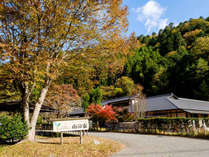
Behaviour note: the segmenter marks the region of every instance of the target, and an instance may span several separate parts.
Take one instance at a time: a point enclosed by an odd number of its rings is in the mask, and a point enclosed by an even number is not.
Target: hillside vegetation
[[[61,75],[53,82],[58,85],[72,84],[74,89],[77,90],[79,96],[83,98],[87,101],[87,105],[93,102],[94,97],[98,97],[99,101],[113,98],[123,96],[136,94],[141,91],[147,96],[155,95],[173,92],[178,96],[205,100],[209,100],[209,22],[209,18],[204,19],[200,17],[199,19],[191,19],[188,21],[183,22],[176,26],[171,23],[162,30],[157,33],[153,33],[147,36],[141,35],[136,37],[134,33],[128,38],[125,38],[117,41],[119,46],[114,49],[114,55],[111,56],[97,55],[97,57],[90,60],[83,59],[75,60],[72,64],[69,60],[69,64],[65,64]],[[18,96],[20,90],[16,86],[15,84],[5,84],[2,78],[1,91],[1,100],[3,99],[12,100],[8,98],[13,95],[13,99],[21,99]],[[5,92],[3,91],[6,89],[10,89]],[[3,63],[1,69],[3,69]]]
[[[135,39],[134,33],[130,38],[131,43],[135,47],[129,50],[129,54],[125,58],[126,62],[122,62],[120,57],[118,57],[118,61],[122,67],[120,73],[111,73],[110,70],[106,72],[101,70],[100,74],[97,78],[97,84],[94,86],[99,86],[103,94],[103,99],[107,99],[127,95],[131,95],[141,91],[147,96],[162,94],[173,92],[178,96],[204,100],[209,100],[209,18],[201,18],[197,19],[191,19],[182,23],[177,26],[175,26],[171,23],[162,30],[157,33],[153,33],[152,35],[145,36],[141,35]]]
[[[135,83],[140,83],[144,88],[144,92],[148,95],[153,95],[170,92],[173,92],[178,95],[184,97],[194,98],[206,100],[209,100],[209,43],[209,18],[206,19],[201,18],[197,19],[191,19],[182,23],[175,27],[171,22],[164,30],[160,30],[158,34],[153,33],[152,35],[148,36],[139,35],[138,39],[143,46],[135,51],[134,55],[129,57],[124,67],[123,75],[128,76],[133,79]]]

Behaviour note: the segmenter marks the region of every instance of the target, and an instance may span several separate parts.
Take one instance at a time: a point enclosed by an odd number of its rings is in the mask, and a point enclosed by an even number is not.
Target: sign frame
[[[66,132],[75,131],[79,131],[80,133],[80,144],[84,143],[83,142],[82,136],[84,135],[83,133],[84,131],[88,131],[89,129],[89,118],[74,118],[72,119],[62,119],[64,120],[60,119],[52,120],[53,128],[53,132],[60,132],[60,143],[63,144],[63,136],[64,138],[63,133]]]
[[[89,120],[87,119],[80,119],[78,120],[63,120],[65,121],[61,120],[53,121],[53,131],[56,132],[62,132],[77,131],[88,130],[89,128]]]

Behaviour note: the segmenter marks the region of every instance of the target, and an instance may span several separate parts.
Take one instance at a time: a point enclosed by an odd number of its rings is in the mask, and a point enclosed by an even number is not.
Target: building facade
[[[178,97],[173,94],[164,94],[166,95],[161,95],[149,97],[146,98],[145,117],[209,117],[209,102],[207,101],[196,100],[192,99],[182,98]],[[108,104],[112,104],[113,108],[115,106],[122,107],[128,110],[128,112],[133,113],[135,110],[134,102],[135,100],[135,96],[126,96],[128,97],[123,97],[109,100],[105,101],[102,102],[102,105]]]

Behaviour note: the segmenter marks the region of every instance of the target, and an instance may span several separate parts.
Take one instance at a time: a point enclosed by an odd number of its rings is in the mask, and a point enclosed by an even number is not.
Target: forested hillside
[[[105,56],[98,51],[88,58],[79,55],[79,59],[67,62],[62,70],[62,74],[53,82],[58,85],[68,84],[72,84],[74,89],[76,89],[80,97],[84,98],[84,104],[89,104],[95,101],[98,103],[102,100],[123,96],[136,94],[141,91],[147,96],[162,94],[173,92],[178,96],[205,100],[209,100],[209,19],[199,18],[183,22],[176,26],[171,23],[165,29],[147,36],[141,35],[136,37],[134,33],[128,38],[121,39],[117,39],[117,41],[109,41],[104,44],[113,46],[111,50],[109,47],[108,51],[112,51],[113,55]],[[15,95],[15,86],[10,86],[11,91],[9,95]],[[1,87],[2,89],[6,87]]]
[[[103,67],[107,65],[98,66],[96,69],[99,74],[96,78],[97,82],[94,86],[100,88],[103,95],[103,99],[107,99],[122,96],[135,94],[141,90],[147,96],[162,94],[173,92],[178,96],[205,100],[209,100],[209,19],[200,18],[198,19],[191,19],[182,23],[175,27],[171,22],[165,29],[161,30],[157,33],[153,33],[152,35],[144,36],[142,35],[137,38],[137,42],[133,33],[129,40],[129,46],[132,45],[132,49],[129,49],[129,52],[125,59],[125,63],[121,56],[117,58],[117,62],[120,67],[120,71],[109,68],[105,72]]]
[[[141,90],[147,96],[162,94],[172,92],[179,96],[183,97],[199,99],[205,100],[209,100],[209,19],[200,18],[198,19],[191,19],[182,23],[175,27],[171,22],[165,29],[161,30],[157,33],[153,33],[152,35],[144,36],[142,35],[138,37],[136,41],[131,44],[134,45],[134,49],[130,50],[129,54],[120,72],[115,74],[103,73],[106,77],[98,77],[99,83],[95,86],[99,86],[103,94],[103,99],[105,99],[127,95],[131,95],[136,93]],[[134,33],[130,38],[134,41]],[[119,63],[122,64],[121,59],[118,58]]]
[[[191,19],[182,23],[175,27],[171,22],[164,30],[160,30],[158,34],[153,33],[152,35],[148,36],[139,35],[138,39],[143,46],[135,51],[134,55],[129,57],[125,65],[123,74],[133,79],[135,83],[140,83],[144,87],[144,91],[146,95],[153,95],[170,92],[173,92],[179,96],[207,100],[209,100],[209,31],[209,18],[206,19],[201,18],[197,19]]]

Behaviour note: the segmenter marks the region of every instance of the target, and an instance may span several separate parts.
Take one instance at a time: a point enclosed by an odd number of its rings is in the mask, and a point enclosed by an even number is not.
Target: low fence
[[[124,122],[108,124],[107,126],[107,130],[111,131],[124,132],[138,133],[149,134],[158,134],[177,135],[209,135],[209,119],[186,118],[185,118],[148,118],[144,119],[140,119],[136,122]]]
[[[107,126],[107,130],[110,131],[126,132],[138,132],[138,126],[139,128],[138,122],[121,122],[117,123],[108,123]]]
[[[185,135],[204,134],[208,134],[209,130],[209,119],[205,119],[189,118],[152,118],[148,119],[139,119],[138,122],[138,131],[142,133],[164,134],[181,134]]]

